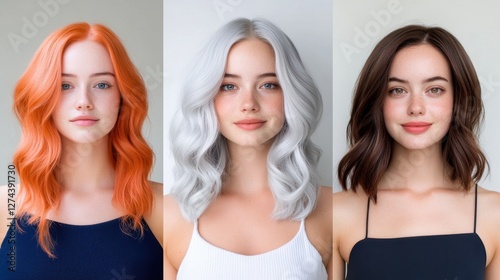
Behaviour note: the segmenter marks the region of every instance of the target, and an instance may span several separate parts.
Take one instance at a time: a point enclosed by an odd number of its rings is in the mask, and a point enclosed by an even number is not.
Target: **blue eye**
[[[71,89],[71,85],[67,83],[63,83],[61,86],[61,90],[63,90],[63,91]]]
[[[224,91],[228,91],[235,90],[236,88],[236,86],[232,84],[224,84],[222,85],[221,85],[220,89]]]
[[[107,89],[111,87],[110,84],[103,82],[101,82],[97,84],[96,85],[95,87],[99,89]]]
[[[278,89],[279,87],[279,85],[274,83],[266,83],[261,86],[261,87],[267,90]]]

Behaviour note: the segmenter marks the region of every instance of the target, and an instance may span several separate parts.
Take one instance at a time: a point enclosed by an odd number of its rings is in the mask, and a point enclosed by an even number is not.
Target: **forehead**
[[[96,42],[88,40],[76,42],[69,45],[64,51],[62,59],[62,66],[63,72],[85,73],[106,72],[114,73],[110,56],[106,48],[102,45]]]
[[[402,49],[397,52],[392,62],[390,69],[390,75],[421,75],[434,76],[436,75],[445,76],[449,78],[451,75],[448,59],[437,48],[429,44],[418,44],[420,45],[409,46]]]
[[[274,51],[272,47],[268,43],[263,41],[259,39],[248,39],[235,43],[231,48],[228,54],[227,63],[227,67],[245,67],[245,64],[249,63],[254,64],[257,62],[262,65],[260,66],[273,67],[274,69],[275,58]]]

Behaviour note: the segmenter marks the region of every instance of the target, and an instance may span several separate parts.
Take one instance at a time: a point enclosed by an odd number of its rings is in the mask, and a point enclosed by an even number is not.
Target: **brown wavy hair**
[[[376,201],[377,186],[388,167],[392,156],[392,144],[393,140],[386,130],[382,109],[387,90],[388,78],[390,67],[397,52],[409,46],[424,44],[432,45],[444,55],[448,62],[452,76],[454,95],[452,121],[448,132],[442,141],[442,148],[443,158],[451,166],[450,179],[459,181],[464,191],[468,191],[474,183],[480,180],[488,164],[487,159],[479,147],[477,135],[484,115],[480,84],[476,72],[470,59],[460,42],[449,32],[439,27],[429,27],[418,25],[409,25],[391,32],[378,43],[368,58],[358,78],[352,105],[350,120],[347,127],[347,139],[350,145],[350,149],[340,162],[338,168],[338,178],[344,191],[350,188],[356,191],[359,186],[365,191],[368,196]]]
[[[57,209],[61,198],[61,186],[56,174],[62,150],[60,136],[51,117],[61,93],[62,55],[71,43],[89,40],[96,42],[104,46],[110,55],[121,97],[121,105],[117,121],[109,136],[110,155],[115,167],[115,180],[113,202],[118,208],[126,213],[122,219],[123,229],[129,228],[143,232],[142,217],[152,211],[153,195],[148,182],[148,177],[152,167],[154,154],[141,133],[142,126],[147,114],[148,107],[145,83],[130,59],[117,35],[101,24],[74,23],[55,31],[45,39],[35,54],[29,66],[18,82],[14,92],[14,110],[20,122],[22,129],[21,141],[15,153],[13,161],[18,170],[21,184],[20,194],[24,199],[17,213],[18,217],[27,217],[30,224],[38,224],[38,241],[42,249],[51,257],[55,257],[52,252],[54,247],[49,231],[50,221],[45,218],[50,209]]]

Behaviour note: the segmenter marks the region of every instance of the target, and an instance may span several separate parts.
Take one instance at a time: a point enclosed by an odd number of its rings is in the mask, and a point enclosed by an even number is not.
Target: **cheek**
[[[284,110],[283,103],[280,103],[276,110],[276,114],[283,124],[284,124],[285,120],[285,114]]]
[[[121,100],[120,96],[117,96],[119,97],[114,100],[113,99],[112,106],[113,110],[112,110],[118,117],[118,114],[120,110],[121,104]]]
[[[268,109],[273,112],[274,115],[276,115],[276,117],[282,120],[284,124],[285,115],[283,95],[279,96],[277,96],[272,100],[270,100]]]
[[[120,116],[121,98],[120,94],[116,94],[116,95],[110,97],[106,99],[101,100],[103,107],[101,107],[101,112],[107,112],[101,116],[105,116],[105,119],[101,120],[103,121],[104,129],[109,130],[111,130],[116,124]]]
[[[273,111],[268,115],[268,119],[270,127],[272,133],[275,134],[279,133],[283,128],[287,120],[284,111],[284,109],[277,109]],[[293,118],[293,115],[288,117]]]
[[[395,111],[397,107],[391,102],[389,100],[385,100],[383,106],[383,116],[384,122],[387,128],[389,126],[390,122],[394,120]]]
[[[121,102],[121,96],[119,92],[115,92],[114,94],[107,96],[106,97],[96,101],[102,104],[107,108],[109,108],[108,111],[114,115],[114,114],[118,115],[119,110],[120,112]]]
[[[68,114],[65,114],[65,108],[68,108],[69,104],[67,103],[70,103],[62,98],[57,102],[57,103],[51,115],[51,117],[56,124],[63,122],[63,118],[66,117],[68,117]]]
[[[219,98],[221,97],[217,96],[214,99],[214,108],[218,122],[219,122],[219,124],[221,119],[225,119],[226,116],[227,118],[227,111],[228,109],[227,102],[224,102],[224,98]]]

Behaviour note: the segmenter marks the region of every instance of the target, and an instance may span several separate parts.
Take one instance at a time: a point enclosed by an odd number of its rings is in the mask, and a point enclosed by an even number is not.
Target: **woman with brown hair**
[[[480,85],[472,63],[462,46],[455,37],[442,28],[411,25],[393,31],[379,42],[369,57],[360,74],[355,92],[348,129],[348,137],[351,148],[339,163],[338,176],[344,192],[335,194],[333,201],[333,237],[334,279],[375,279],[500,279],[500,238],[500,194],[482,188],[477,185],[488,165],[487,160],[479,146],[477,136],[483,114]],[[347,262],[347,275],[344,269]]]

